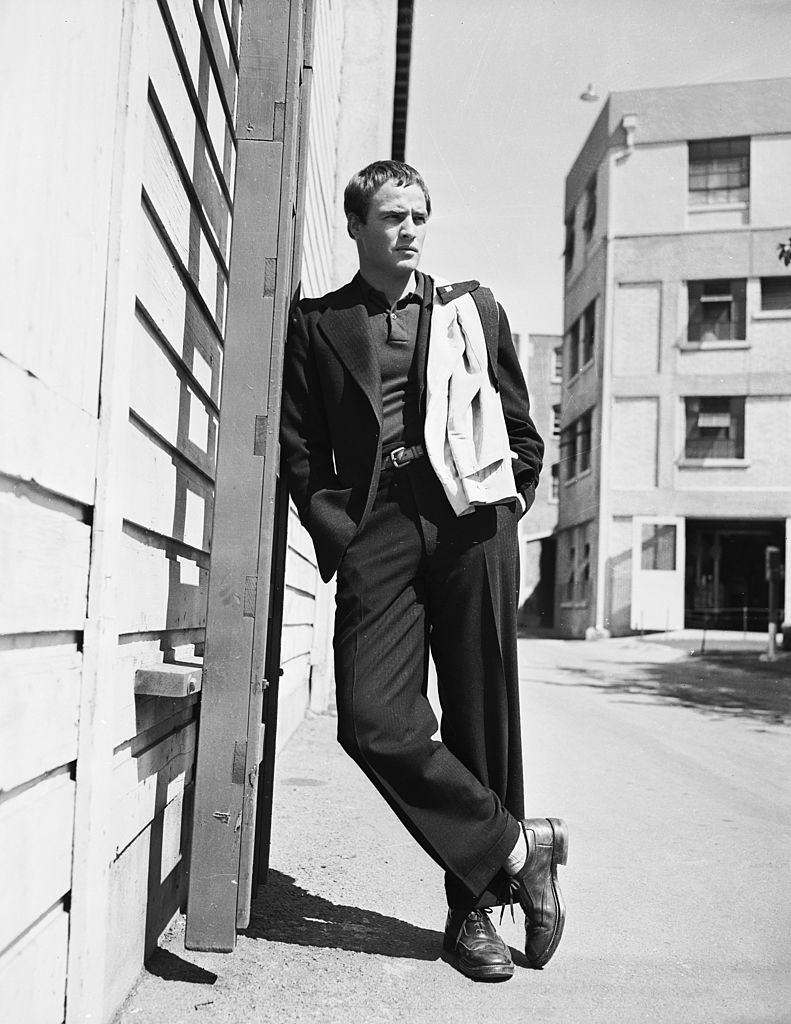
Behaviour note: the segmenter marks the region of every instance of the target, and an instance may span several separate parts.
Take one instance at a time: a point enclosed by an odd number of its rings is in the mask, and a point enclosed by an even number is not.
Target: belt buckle
[[[390,452],[388,457],[393,468],[398,469],[407,463],[399,461],[401,455],[407,451],[406,446],[402,446]]]

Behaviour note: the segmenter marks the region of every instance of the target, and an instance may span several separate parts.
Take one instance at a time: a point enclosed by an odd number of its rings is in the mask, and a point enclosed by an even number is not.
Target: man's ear
[[[350,238],[356,241],[359,230],[362,224],[358,215],[354,213],[350,213],[347,218],[347,232]]]

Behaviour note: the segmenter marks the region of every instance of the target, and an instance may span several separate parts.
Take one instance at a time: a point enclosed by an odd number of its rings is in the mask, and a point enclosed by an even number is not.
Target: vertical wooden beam
[[[147,89],[147,0],[124,0],[121,9],[120,37],[106,40],[117,54],[118,74],[103,338],[95,501],[84,647],[77,758],[73,864],[66,1008],[66,1024],[104,1020],[105,963],[112,837],[108,830],[112,819],[113,699],[114,666],[118,647],[115,580],[121,541],[123,483],[118,453],[123,447],[128,422],[131,338],[135,296],[136,252],[134,240],[139,220]]]
[[[258,771],[274,511],[282,353],[289,296],[293,203],[287,196],[294,176],[297,133],[294,114],[301,50],[302,0],[251,0],[245,4],[242,21],[237,126],[238,149],[227,322],[200,732],[196,771],[195,807],[186,939],[187,948],[226,951],[234,949],[237,923],[245,924],[248,916]]]
[[[265,669],[268,684],[263,707],[263,725],[264,731],[257,800],[250,899],[255,894],[259,885],[266,884],[269,867],[275,762],[277,743],[277,729],[282,625],[285,590],[285,572],[288,538],[289,494],[280,477],[276,489],[268,632]],[[298,134],[297,165],[295,176],[296,193],[291,265],[290,295],[296,297],[301,279],[310,113],[312,86],[313,0],[305,0]],[[272,377],[272,387],[279,388],[279,380]],[[279,393],[276,399],[279,409]]]

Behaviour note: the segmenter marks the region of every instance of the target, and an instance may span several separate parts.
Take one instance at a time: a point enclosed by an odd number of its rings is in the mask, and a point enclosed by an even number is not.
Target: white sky
[[[415,0],[406,159],[425,176],[434,208],[421,267],[453,280],[476,278],[491,287],[506,308],[513,330],[522,334],[562,332],[563,189],[565,177],[609,93],[636,88],[791,76],[791,0]],[[602,100],[587,104],[577,98],[592,81]]]

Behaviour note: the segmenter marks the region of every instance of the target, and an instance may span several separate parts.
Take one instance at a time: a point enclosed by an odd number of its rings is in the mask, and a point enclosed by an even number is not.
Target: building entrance
[[[768,585],[765,578],[765,548],[771,545],[779,548],[782,561],[785,549],[785,523],[781,520],[690,520],[686,522],[685,623],[688,628],[708,627],[713,629],[766,631],[768,623]]]

